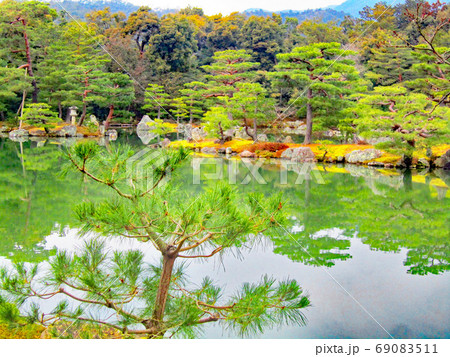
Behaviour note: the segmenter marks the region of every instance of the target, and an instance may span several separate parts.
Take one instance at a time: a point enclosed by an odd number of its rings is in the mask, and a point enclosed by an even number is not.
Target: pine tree
[[[166,105],[170,104],[169,94],[165,93],[163,86],[155,84],[149,84],[145,91],[145,104],[142,109],[146,109],[152,115],[157,115],[157,119],[161,119],[161,114],[167,113],[167,110],[165,108]]]
[[[65,297],[51,313],[42,313],[36,304],[31,304],[26,321],[47,325],[59,320],[102,325],[120,332],[125,336],[159,338],[169,335],[192,337],[204,324],[218,321],[242,334],[260,331],[265,327],[287,323],[305,324],[305,318],[301,310],[311,304],[295,280],[276,282],[273,278],[263,277],[260,282],[245,285],[236,293],[227,298],[222,296],[222,291],[207,276],[197,288],[188,283],[181,267],[175,267],[178,261],[209,258],[236,244],[241,244],[261,233],[274,234],[279,222],[284,222],[283,204],[280,195],[272,195],[269,199],[254,193],[241,196],[229,185],[219,184],[188,200],[169,183],[162,184],[167,175],[182,164],[189,154],[184,150],[167,152],[162,156],[146,158],[148,168],[155,167],[159,169],[144,172],[130,172],[125,166],[132,153],[127,147],[109,152],[93,143],[76,144],[68,153],[71,166],[93,180],[113,190],[118,195],[115,200],[108,199],[101,203],[85,202],[76,207],[75,214],[84,226],[83,232],[87,234],[94,232],[140,240],[152,246],[161,256],[161,265],[145,266],[141,251],[132,251],[108,253],[102,240],[89,239],[76,255],[60,252],[51,260],[46,283],[40,285],[37,265],[16,264],[8,273],[4,269],[0,274],[0,287],[11,302],[22,303],[31,298],[46,298],[58,295]],[[92,314],[88,307],[100,308],[99,314]],[[18,320],[21,314],[16,310],[10,320]],[[69,301],[83,302],[83,306],[74,307]]]
[[[360,76],[353,63],[354,62],[344,57],[355,53],[342,49],[340,43],[317,43],[306,46],[294,48],[291,53],[281,54],[277,56],[279,63],[274,68],[278,71],[268,74],[277,88],[287,87],[291,89],[291,98],[289,106],[295,106],[300,108],[299,114],[302,115],[306,110],[306,133],[304,143],[309,145],[312,139],[313,123],[313,116],[324,127],[339,124],[335,120],[337,113],[350,104],[347,100],[347,96],[353,93],[360,84]]]
[[[448,119],[450,115],[449,107],[440,106],[433,108],[433,101],[424,94],[409,93],[404,87],[397,85],[386,87],[376,87],[373,92],[362,95],[356,95],[358,102],[357,106],[348,111],[355,117],[354,121],[361,136],[366,138],[381,137],[391,139],[379,145],[380,148],[403,154],[411,160],[414,149],[429,149],[434,145],[448,142],[450,135],[450,123]]]
[[[57,114],[51,110],[50,106],[44,103],[33,103],[27,105],[23,111],[23,115],[19,118],[23,121],[31,125],[35,125],[43,128],[48,134],[50,128],[54,127],[59,120]]]

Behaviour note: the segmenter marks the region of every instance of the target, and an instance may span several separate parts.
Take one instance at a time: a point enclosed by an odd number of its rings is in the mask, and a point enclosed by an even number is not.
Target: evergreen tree
[[[145,336],[151,338],[159,338],[169,335],[193,336],[195,331],[206,323],[219,321],[242,334],[259,331],[266,325],[280,325],[284,323],[305,324],[302,309],[311,304],[296,281],[286,280],[278,283],[273,279],[265,276],[259,283],[245,284],[241,290],[228,298],[222,297],[222,289],[214,285],[211,279],[206,277],[198,288],[190,288],[180,268],[175,266],[179,260],[208,258],[235,244],[241,244],[263,232],[274,235],[278,222],[284,222],[283,203],[279,194],[266,199],[259,194],[250,194],[240,197],[229,185],[219,184],[189,201],[168,183],[162,184],[164,178],[187,158],[186,151],[170,152],[149,162],[150,167],[159,161],[158,170],[148,171],[155,182],[149,184],[148,177],[139,179],[141,173],[130,174],[126,167],[126,161],[132,154],[129,149],[99,152],[99,147],[93,143],[75,145],[68,154],[74,168],[93,180],[110,188],[117,194],[117,199],[98,203],[86,202],[76,207],[76,215],[84,225],[84,233],[100,231],[104,234],[120,235],[129,239],[137,239],[152,245],[161,255],[161,266],[145,267],[142,253],[137,251],[106,253],[105,244],[98,240],[89,240],[80,253],[74,256],[61,251],[51,260],[49,274],[44,285],[39,285],[38,266],[26,267],[17,263],[12,271],[0,273],[1,287],[12,301],[21,304],[31,297],[43,299],[57,295],[101,309],[96,317],[81,306],[73,308],[68,300],[62,300],[51,313],[42,314],[36,304],[31,306],[28,321],[46,324],[59,320],[77,321],[102,325],[121,332],[126,336]]]
[[[44,103],[33,103],[27,105],[23,111],[23,115],[19,118],[28,124],[44,128],[44,129],[49,134],[49,129],[55,126],[59,119],[56,113],[51,110],[50,106]]]
[[[304,143],[309,145],[312,139],[313,117],[324,127],[340,124],[332,118],[337,118],[337,112],[351,104],[346,98],[354,92],[360,84],[359,74],[351,60],[344,57],[355,53],[342,49],[340,43],[316,43],[308,46],[294,48],[291,53],[281,54],[277,56],[279,64],[274,67],[278,71],[268,74],[277,88],[288,87],[291,91],[289,106],[295,106],[300,108],[299,115],[302,115],[306,110],[306,133]]]
[[[149,84],[145,91],[145,104],[142,108],[148,110],[151,115],[157,115],[157,119],[161,119],[161,113],[168,113],[164,107],[170,103],[170,99],[168,94],[164,92],[164,87],[160,85],[154,84]]]

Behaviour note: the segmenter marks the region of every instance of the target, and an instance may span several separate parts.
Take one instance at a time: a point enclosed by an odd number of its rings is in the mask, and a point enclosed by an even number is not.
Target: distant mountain
[[[56,1],[50,0],[50,6],[56,10],[60,11],[64,9],[74,17],[84,19],[85,15],[89,12],[95,10],[101,10],[107,7],[109,7],[113,13],[118,12],[124,12],[127,16],[138,9],[140,7],[133,4],[125,1],[119,0],[81,0],[77,1],[73,0],[68,0]],[[155,9],[151,9],[160,16],[165,14],[174,12],[179,11],[174,9]]]
[[[249,9],[244,11],[243,13],[248,16],[270,16],[274,13],[281,15],[282,19],[284,20],[287,18],[297,18],[301,22],[308,19],[320,19],[325,22],[334,21],[338,21],[343,20],[347,13],[333,9],[328,8],[326,9],[321,9],[299,10],[286,10],[274,12],[268,11],[261,9]]]
[[[330,6],[329,8],[337,11],[348,13],[354,17],[359,17],[359,13],[364,7],[369,6],[371,7],[377,3],[381,2],[382,0],[347,0],[339,5],[334,6]],[[385,0],[387,4],[393,3],[393,5],[397,5],[404,1],[395,1],[395,3],[391,0]]]

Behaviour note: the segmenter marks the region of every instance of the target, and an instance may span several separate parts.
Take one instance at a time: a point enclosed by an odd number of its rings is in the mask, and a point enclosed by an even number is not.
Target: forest
[[[0,1],[0,233],[0,338],[180,338],[218,337],[209,325],[219,325],[233,337],[358,338],[440,338],[450,334],[441,309],[447,299],[445,273],[449,270],[448,219],[450,152],[450,6],[439,1],[409,0],[394,6],[382,1],[347,15],[344,7],[272,13],[256,9],[228,14],[207,15],[198,7],[167,11],[120,2],[113,5],[124,12],[95,8],[92,1]],[[214,169],[229,176],[214,177]]]
[[[78,125],[82,125],[87,115],[93,114],[106,122],[137,122],[143,114],[154,114],[160,119],[183,121],[203,121],[215,136],[236,124],[260,126],[269,126],[284,120],[306,119],[305,145],[311,143],[313,131],[337,130],[343,141],[348,142],[356,133],[363,138],[378,137],[381,145],[394,147],[407,153],[418,147],[428,148],[448,140],[449,94],[449,7],[441,2],[409,1],[391,8],[384,2],[362,9],[358,18],[348,16],[340,22],[324,22],[317,18],[303,21],[274,14],[266,17],[233,13],[227,16],[206,16],[201,9],[188,7],[177,12],[159,16],[147,7],[142,7],[128,16],[121,12],[113,13],[108,8],[87,13],[84,22],[63,11],[56,11],[44,3],[35,1],[23,2],[9,0],[1,2],[0,103],[1,120],[16,125],[22,120],[48,125],[66,117],[68,108],[75,105],[81,109]]]

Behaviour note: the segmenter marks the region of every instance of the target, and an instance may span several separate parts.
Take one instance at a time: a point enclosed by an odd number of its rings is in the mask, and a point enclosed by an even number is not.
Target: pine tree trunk
[[[83,103],[83,107],[82,114],[79,121],[78,125],[81,126],[83,125],[86,115],[87,109],[87,104],[85,103]]]
[[[161,113],[161,108],[162,107],[158,106],[158,110],[157,119],[160,119]]]
[[[105,128],[109,127],[110,122],[113,117],[114,111],[114,106],[112,103],[109,107],[109,112],[105,122]]]
[[[62,111],[62,106],[60,101],[59,100],[58,105],[59,118],[62,119],[63,114]]]
[[[170,286],[172,273],[176,257],[166,251],[163,255],[163,266],[157,293],[155,303],[152,319],[152,327],[156,332],[153,337],[162,337],[165,331],[163,324],[163,321],[166,304]]]
[[[313,97],[312,93],[312,89],[308,88],[307,95],[308,101],[306,107],[306,132],[304,142],[305,145],[311,144],[312,132],[312,122],[313,118],[312,107],[310,101]]]

